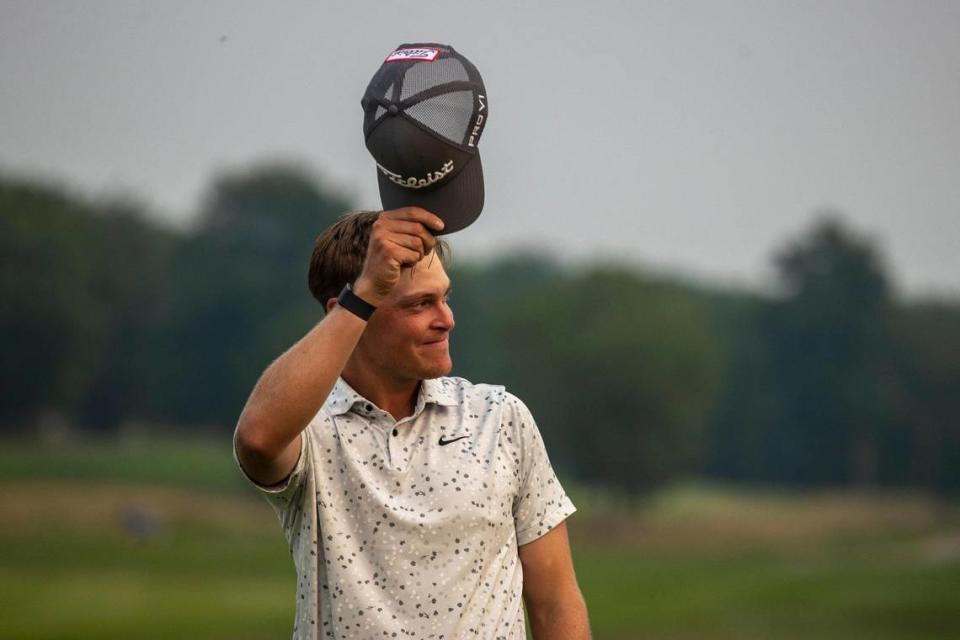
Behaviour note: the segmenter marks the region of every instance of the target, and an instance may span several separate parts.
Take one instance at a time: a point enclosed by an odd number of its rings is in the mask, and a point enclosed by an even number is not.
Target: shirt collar
[[[355,404],[360,403],[367,402],[365,398],[358,393],[345,381],[339,376],[327,400],[327,404],[331,412],[335,415],[340,415],[348,412]]]
[[[420,391],[420,398],[425,403],[434,403],[443,406],[456,406],[459,404],[455,395],[455,385],[453,381],[446,377],[441,378],[427,379],[422,381]]]
[[[415,408],[414,415],[419,414],[426,405],[431,403],[443,406],[456,406],[458,403],[454,395],[454,385],[448,378],[424,379],[421,384]],[[342,377],[338,377],[336,382],[327,400],[327,406],[334,415],[341,415],[347,413],[357,404],[373,404],[352,388]]]

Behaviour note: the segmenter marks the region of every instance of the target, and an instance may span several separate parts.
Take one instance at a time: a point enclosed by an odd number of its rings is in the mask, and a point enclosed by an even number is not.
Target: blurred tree
[[[769,334],[771,303],[766,297],[754,293],[713,290],[703,292],[718,339],[724,350],[724,364],[721,387],[717,400],[709,415],[704,456],[701,469],[704,474],[713,477],[743,481],[768,480],[776,475],[777,461],[770,459],[771,429],[782,414],[780,391],[776,369],[772,366]]]
[[[285,164],[266,164],[222,175],[213,182],[199,216],[196,231],[175,252],[171,275],[174,285],[174,311],[167,354],[161,366],[176,383],[168,405],[169,417],[181,421],[210,423],[232,428],[254,383],[267,365],[307,331],[321,316],[321,311],[310,295],[306,283],[309,259],[316,236],[350,208],[346,199],[323,188],[300,168]]]
[[[877,479],[878,447],[882,431],[891,427],[892,408],[889,403],[896,382],[889,350],[891,296],[890,285],[875,245],[850,231],[834,213],[822,217],[805,236],[789,243],[775,258],[784,295],[773,307],[771,333],[774,371],[783,386],[779,431],[771,434],[772,459],[779,461],[781,478],[789,480],[870,485]]]
[[[449,270],[453,289],[450,302],[455,315],[456,326],[451,335],[451,353],[454,364],[453,374],[475,381],[495,382],[504,380],[510,369],[507,344],[503,339],[503,324],[507,316],[506,311],[522,301],[531,293],[549,286],[553,280],[561,276],[561,269],[547,254],[532,252],[524,252],[502,256],[482,264],[460,263],[455,254]]]
[[[511,305],[497,305],[501,318],[493,323],[506,363],[502,380],[530,405],[559,465],[582,479],[637,494],[688,471],[702,441],[704,419],[718,384],[720,353],[706,315],[697,298],[679,286],[645,280],[625,269],[614,266],[597,266],[586,271],[556,278],[517,297]]]
[[[0,419],[8,428],[33,424],[42,411],[55,411],[71,419],[90,386],[90,373],[98,364],[108,311],[104,302],[95,293],[96,267],[91,257],[99,250],[92,210],[76,203],[60,191],[14,180],[1,180],[0,185],[0,300],[0,333],[4,357],[0,361],[0,386],[3,390]]]
[[[168,278],[172,253],[182,238],[178,233],[150,222],[142,207],[131,201],[118,201],[102,205],[96,214],[97,248],[88,258],[96,271],[95,294],[107,306],[106,329],[100,347],[100,365],[93,370],[91,384],[81,405],[80,421],[90,429],[112,429],[125,420],[149,420],[162,412],[161,390],[167,382],[155,365],[163,352],[163,338],[170,312],[172,288]]]
[[[898,417],[904,428],[889,439],[883,452],[887,467],[893,470],[887,479],[893,484],[910,484],[940,491],[960,491],[960,306],[941,301],[910,304],[900,309],[896,315],[895,345],[898,371],[902,382],[901,392],[898,397],[900,411]]]
[[[452,336],[455,375],[504,384],[531,406],[559,470],[633,494],[690,471],[699,451],[707,453],[698,469],[711,475],[753,481],[918,485],[942,491],[960,489],[960,306],[945,302],[896,304],[877,247],[830,214],[784,248],[775,258],[782,290],[777,297],[662,281],[617,264],[562,268],[546,254],[518,253],[483,263],[452,263],[456,328]],[[110,429],[126,420],[168,421],[230,429],[257,377],[270,362],[322,317],[306,286],[306,269],[315,236],[349,208],[347,202],[292,165],[270,164],[222,175],[212,183],[194,229],[184,234],[158,226],[134,202],[88,203],[52,187],[0,178],[0,385],[0,430],[33,425],[51,413],[91,429]]]
[[[47,186],[0,180],[0,249],[3,267],[0,289],[4,302],[0,316],[5,353],[2,370],[4,394],[3,421],[35,424],[38,412],[53,411],[84,428],[110,429],[124,418],[149,415],[157,381],[151,377],[152,344],[157,340],[157,314],[167,301],[163,291],[166,265],[164,261],[175,235],[152,224],[135,204],[127,203],[99,206],[85,203]]]

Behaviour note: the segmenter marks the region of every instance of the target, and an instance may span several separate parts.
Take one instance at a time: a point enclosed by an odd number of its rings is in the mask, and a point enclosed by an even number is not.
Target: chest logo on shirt
[[[442,446],[452,443],[465,438],[467,438],[470,436],[463,436],[447,440],[446,441],[442,435],[439,440],[439,445]]]

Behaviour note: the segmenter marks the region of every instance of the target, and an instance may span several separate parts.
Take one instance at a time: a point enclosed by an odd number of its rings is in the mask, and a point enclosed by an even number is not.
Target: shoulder
[[[510,396],[503,385],[483,383],[474,383],[462,377],[449,376],[430,380],[431,387],[439,398],[450,403],[469,407],[477,405],[500,405]]]
[[[481,416],[485,413],[495,411],[501,415],[504,424],[517,420],[521,422],[533,420],[528,408],[522,400],[503,385],[483,383],[474,383],[464,378],[452,376],[439,378],[433,381],[451,403],[459,405],[471,413]]]

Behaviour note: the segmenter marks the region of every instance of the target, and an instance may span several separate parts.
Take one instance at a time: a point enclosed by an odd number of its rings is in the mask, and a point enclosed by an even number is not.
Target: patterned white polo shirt
[[[473,384],[461,378],[451,377],[423,381],[413,415],[398,422],[339,379],[323,407],[303,432],[301,455],[291,475],[281,484],[266,488],[252,481],[278,514],[296,566],[298,581],[294,639],[326,639],[381,640],[385,638],[447,640],[466,638],[517,640],[526,638],[522,596],[523,576],[517,547],[539,538],[576,511],[554,474],[538,428],[526,406],[501,386]]]

